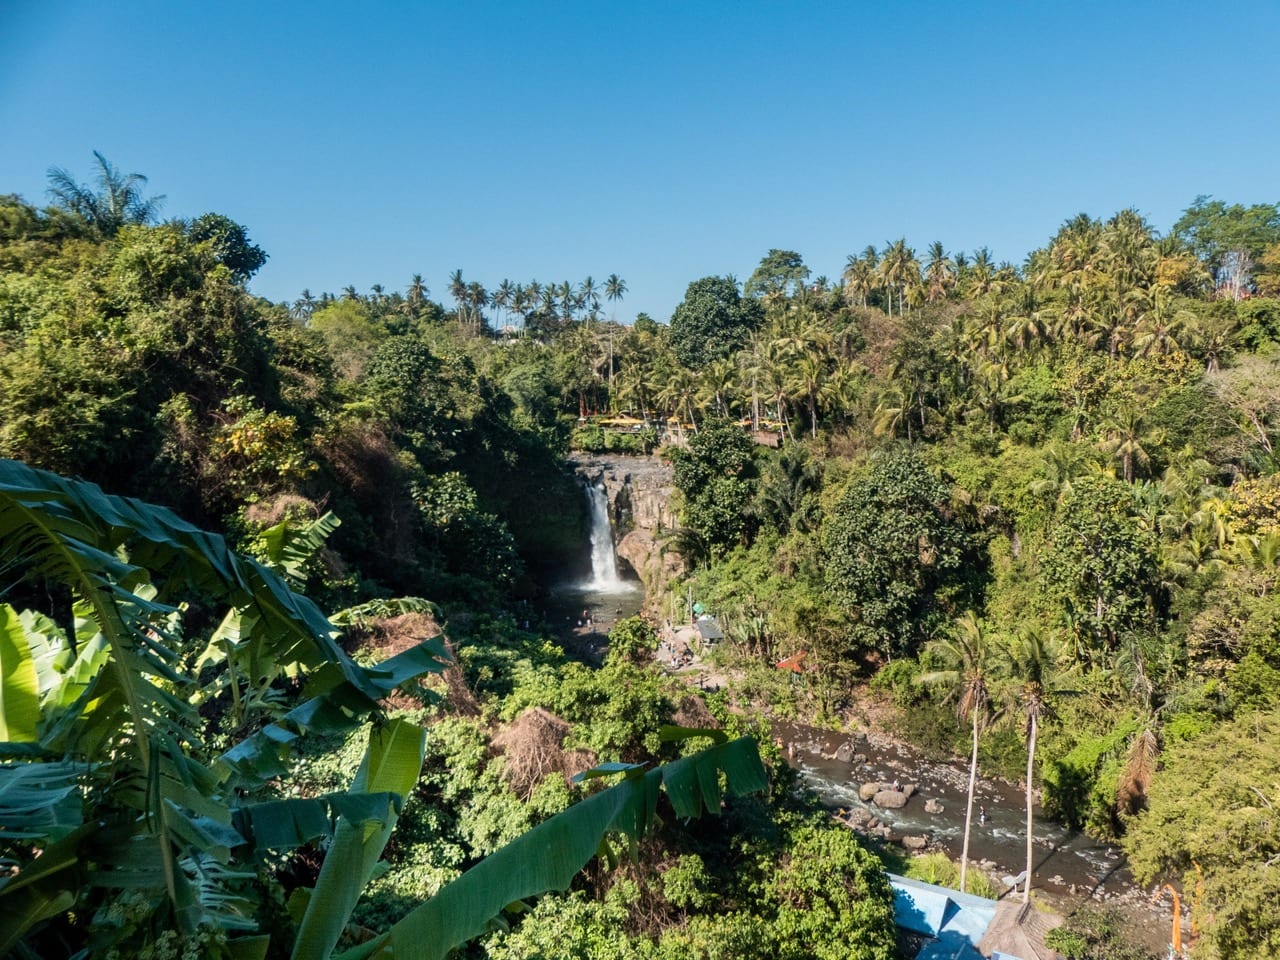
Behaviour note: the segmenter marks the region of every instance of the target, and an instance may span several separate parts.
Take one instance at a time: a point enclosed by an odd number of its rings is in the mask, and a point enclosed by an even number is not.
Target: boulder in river
[[[925,836],[908,835],[901,838],[901,842],[904,848],[910,851],[923,851],[927,846],[929,839]]]
[[[887,809],[900,809],[905,806],[908,800],[908,796],[900,790],[881,790],[873,795],[873,801],[876,806]]]
[[[917,785],[913,783],[909,783],[902,786],[902,791],[908,799],[914,795],[917,791]]]
[[[872,818],[871,814],[863,808],[859,807],[855,807],[847,812],[845,819],[846,823],[855,828],[861,828],[866,826]]]
[[[853,755],[853,744],[847,740],[839,746],[835,752],[835,758],[841,762],[846,763],[850,762]]]
[[[879,792],[886,786],[878,782],[869,782],[861,784],[859,791],[859,797],[862,802],[871,802],[875,795]]]
[[[924,809],[927,814],[935,815],[943,813],[945,808],[937,799],[932,797],[925,801]]]

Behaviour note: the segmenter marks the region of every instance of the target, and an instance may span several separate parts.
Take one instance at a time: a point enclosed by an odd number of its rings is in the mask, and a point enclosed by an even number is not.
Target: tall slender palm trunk
[[[961,862],[960,891],[965,892],[966,885],[968,856],[978,758],[979,715],[979,711],[975,708],[972,712],[972,749],[966,809],[965,827],[962,847]]]
[[[1033,775],[1037,733],[1037,719],[1033,711],[1030,717],[1030,723],[1028,745],[1028,755],[1026,775],[1026,792],[1025,797],[1027,824],[1026,847],[1026,876],[1023,899],[1025,904],[1029,902],[1032,882],[1033,858],[1033,802],[1032,779]]]

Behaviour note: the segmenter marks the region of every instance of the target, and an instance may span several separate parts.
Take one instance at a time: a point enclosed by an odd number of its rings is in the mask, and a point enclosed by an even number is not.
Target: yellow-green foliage
[[[959,889],[960,866],[944,853],[934,852],[908,858],[904,868],[904,875],[909,878],[954,889]],[[994,899],[1004,891],[990,875],[970,864],[966,872],[966,892],[976,896]]]
[[[1135,876],[1143,885],[1170,879],[1181,884],[1186,892],[1196,889],[1198,867],[1203,871],[1204,895],[1200,900],[1187,893],[1203,935],[1195,957],[1210,960],[1271,960],[1280,954],[1280,819],[1280,713],[1273,711],[1242,716],[1199,737],[1169,743],[1163,755],[1163,769],[1156,774],[1149,791],[1147,812],[1132,822],[1123,844]]]

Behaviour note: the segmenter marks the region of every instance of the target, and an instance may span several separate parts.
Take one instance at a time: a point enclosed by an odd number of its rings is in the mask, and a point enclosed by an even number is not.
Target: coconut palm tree
[[[557,310],[559,302],[557,285],[553,284],[549,284],[541,288],[540,296],[536,298],[539,302],[543,311],[550,315],[554,315]],[[535,280],[531,288],[537,288],[537,283]]]
[[[927,685],[945,687],[948,696],[956,701],[957,717],[971,725],[972,746],[961,860],[960,890],[965,889],[980,734],[991,718],[991,685],[999,676],[997,648],[988,633],[986,625],[972,611],[968,611],[956,620],[954,632],[931,641],[928,647],[933,656],[944,665],[944,669],[921,675],[921,682]]]
[[[614,305],[623,298],[627,291],[627,287],[626,282],[615,273],[606,278],[604,289],[604,295],[611,305]],[[611,309],[611,320],[617,319]]]
[[[865,367],[855,362],[840,362],[823,384],[818,398],[829,414],[840,424],[848,423],[859,399],[866,372]]]
[[[818,400],[828,376],[828,365],[820,355],[810,352],[801,356],[793,366],[790,373],[792,395],[803,401],[811,422],[811,438],[817,438],[818,408]]]
[[[290,311],[292,317],[305,325],[309,320],[317,305],[317,301],[309,289],[304,289],[297,300],[293,304]]]
[[[469,309],[469,321],[477,332],[483,323],[483,308],[489,304],[489,296],[483,285],[478,282],[474,281],[467,285],[465,298]]]
[[[1144,418],[1137,406],[1127,405],[1116,413],[1104,426],[1106,437],[1101,446],[1103,451],[1121,460],[1125,482],[1134,483],[1135,463],[1147,466],[1151,459],[1148,447],[1161,442],[1163,438],[1162,431],[1147,431]]]
[[[514,295],[514,286],[510,280],[504,278],[501,282],[496,290],[491,294],[490,301],[491,305],[501,313],[505,313],[511,308]]]
[[[956,267],[954,262],[946,253],[940,240],[930,244],[926,254],[927,260],[924,269],[924,275],[928,285],[928,299],[932,302],[944,297],[949,289],[954,285],[956,278]]]
[[[449,292],[455,303],[455,315],[459,323],[463,323],[466,314],[467,294],[467,285],[463,278],[462,269],[458,268],[449,277]]]
[[[968,266],[967,277],[968,285],[966,293],[970,298],[985,295],[991,291],[996,269],[989,249],[985,246],[975,251],[972,263]]]
[[[642,420],[647,421],[658,389],[647,366],[636,358],[632,357],[623,363],[617,374],[616,386],[619,400],[624,402],[626,408],[638,411]]]
[[[706,365],[700,372],[700,381],[704,406],[710,406],[716,417],[730,417],[730,399],[737,382],[738,367],[732,358],[717,358]]]
[[[677,435],[683,439],[683,426],[687,422],[697,430],[696,411],[699,394],[699,379],[697,375],[682,366],[676,365],[670,372],[670,376],[663,384],[656,398],[677,421]]]
[[[123,174],[96,150],[92,152],[97,162],[96,188],[78,183],[64,168],[51,168],[48,172],[48,192],[54,206],[62,208],[85,222],[98,237],[111,238],[124,226],[130,224],[147,224],[156,221],[164,196],[144,197],[141,190],[147,183],[147,177],[137,173]]]
[[[1023,894],[1024,902],[1029,902],[1033,870],[1033,834],[1034,828],[1033,783],[1039,722],[1051,713],[1051,696],[1066,691],[1058,690],[1056,671],[1061,651],[1057,641],[1034,626],[1025,626],[1018,634],[1007,651],[1008,665],[1011,677],[1015,683],[1015,700],[1018,709],[1025,719],[1025,733],[1027,745],[1027,761],[1025,791],[1026,826],[1026,879]]]
[[[878,436],[898,437],[901,430],[905,430],[908,443],[912,440],[912,429],[911,414],[914,403],[913,395],[902,384],[892,383],[881,388],[876,399],[873,415],[873,432]]]
[[[1028,483],[1028,490],[1033,494],[1044,497],[1051,503],[1055,503],[1072,489],[1072,481],[1086,474],[1089,469],[1089,463],[1078,444],[1052,440],[1041,452],[1043,463],[1040,469],[1041,477]]]
[[[860,306],[866,307],[868,297],[876,287],[876,266],[864,257],[849,255],[843,275],[845,298],[851,304],[856,299]]]
[[[524,285],[517,283],[513,289],[511,299],[511,312],[520,317],[522,332],[524,327],[526,318],[530,309],[532,302],[529,291]]]
[[[892,309],[892,297],[894,290],[898,291],[898,312],[900,316],[904,311],[904,300],[908,289],[919,284],[919,264],[912,249],[906,245],[904,237],[887,244],[879,265],[879,274],[890,296],[890,305]]]
[[[592,323],[597,317],[599,310],[600,292],[591,276],[587,276],[577,289],[577,297],[586,316],[586,320],[588,324]]]
[[[410,309],[415,312],[419,311],[424,305],[430,292],[424,282],[423,277],[419,272],[412,275],[406,294],[406,301]]]

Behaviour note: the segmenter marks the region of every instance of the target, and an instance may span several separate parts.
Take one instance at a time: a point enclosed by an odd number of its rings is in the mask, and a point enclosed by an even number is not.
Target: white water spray
[[[586,487],[590,510],[590,532],[592,577],[587,589],[606,591],[617,591],[627,586],[618,574],[608,507],[608,497],[603,481],[595,483],[587,482]]]

